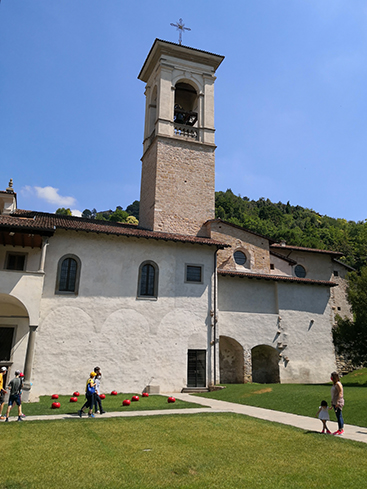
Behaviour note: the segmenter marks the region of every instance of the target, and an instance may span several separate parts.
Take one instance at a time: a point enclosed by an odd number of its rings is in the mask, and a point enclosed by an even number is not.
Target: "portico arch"
[[[220,372],[220,383],[230,384],[239,383],[244,383],[244,350],[240,343],[230,337],[224,336],[220,336],[219,341],[219,350]]]
[[[19,344],[24,336],[28,333],[29,317],[28,313],[23,303],[18,299],[10,295],[2,293],[0,296],[0,366],[5,366],[9,369],[13,364],[15,360],[19,366],[19,358],[17,358],[17,344]],[[24,362],[24,358],[21,358],[21,366]]]
[[[31,374],[34,354],[35,342],[35,336],[38,324],[31,324],[31,312],[21,300],[11,295],[2,293],[0,296],[0,341],[1,345],[0,352],[0,364],[12,368],[22,369],[24,373],[24,379],[23,400],[27,400],[29,395]],[[32,302],[32,294],[29,294],[29,302]]]
[[[254,347],[251,351],[252,363],[252,381],[256,383],[280,383],[279,366],[279,352],[274,348],[270,346],[266,345],[259,345]]]
[[[27,309],[23,303],[19,299],[14,296],[2,293],[0,293],[0,314],[1,318],[12,317],[19,317],[19,316],[28,318],[29,316]]]

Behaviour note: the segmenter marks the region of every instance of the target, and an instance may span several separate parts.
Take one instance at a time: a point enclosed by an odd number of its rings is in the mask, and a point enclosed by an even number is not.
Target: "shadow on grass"
[[[311,430],[304,431],[304,434],[313,434],[325,436],[331,436],[333,435],[328,435],[319,431],[312,430]]]

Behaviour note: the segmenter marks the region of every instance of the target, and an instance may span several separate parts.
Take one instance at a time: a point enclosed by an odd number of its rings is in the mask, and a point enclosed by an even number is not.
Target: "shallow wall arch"
[[[220,375],[220,383],[229,384],[244,383],[244,351],[242,345],[233,338],[225,336],[220,336],[219,341],[219,353]]]
[[[256,383],[280,383],[279,366],[279,352],[273,347],[266,345],[259,345],[254,347],[251,351],[252,373],[252,381]]]

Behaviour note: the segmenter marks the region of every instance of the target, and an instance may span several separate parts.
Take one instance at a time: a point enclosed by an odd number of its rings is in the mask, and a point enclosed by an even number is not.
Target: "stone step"
[[[181,392],[184,393],[200,393],[209,392],[209,389],[205,387],[186,387],[188,388],[183,388]]]

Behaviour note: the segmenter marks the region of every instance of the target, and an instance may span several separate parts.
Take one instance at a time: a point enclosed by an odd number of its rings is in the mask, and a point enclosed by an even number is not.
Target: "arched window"
[[[138,297],[157,298],[158,294],[158,268],[156,264],[151,261],[146,261],[148,262],[143,262],[140,266],[139,272]]]
[[[57,277],[56,288],[56,293],[65,294],[78,294],[80,271],[81,265],[80,261],[78,257],[74,255],[66,255],[59,260]]]

